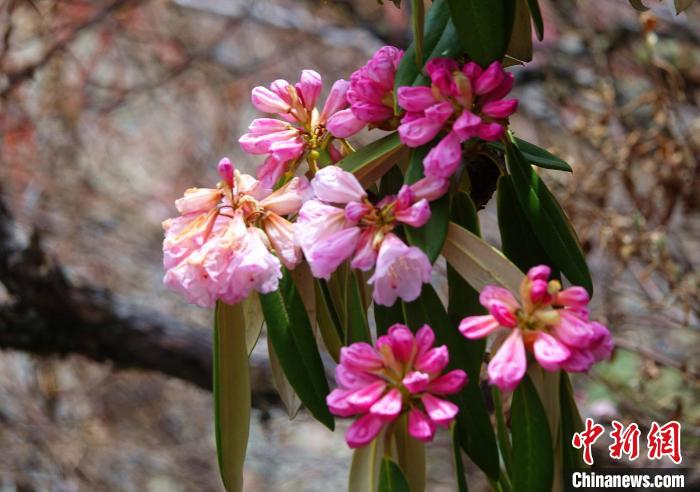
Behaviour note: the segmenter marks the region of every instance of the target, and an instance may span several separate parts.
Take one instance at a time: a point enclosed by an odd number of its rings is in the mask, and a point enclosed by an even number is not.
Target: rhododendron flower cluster
[[[434,347],[435,337],[433,330],[425,324],[415,335],[403,324],[394,324],[386,335],[379,337],[374,347],[366,343],[355,343],[341,350],[340,363],[336,368],[336,380],[340,387],[332,391],[327,398],[327,404],[333,414],[344,417],[361,415],[347,430],[346,441],[350,447],[355,448],[366,445],[403,413],[407,414],[408,433],[414,438],[423,441],[432,441],[437,426],[447,427],[459,411],[457,405],[440,397],[459,392],[467,381],[466,372],[457,369],[442,374],[449,361],[448,348],[444,346]]]
[[[503,136],[508,117],[517,109],[518,99],[503,99],[510,91],[513,85],[513,75],[505,72],[499,62],[494,62],[485,70],[473,62],[468,62],[460,68],[456,61],[448,58],[436,58],[427,62],[425,68],[431,80],[431,86],[399,87],[398,92],[398,103],[406,112],[401,121],[399,132],[402,142],[411,147],[417,147],[428,143],[444,130],[448,133],[431,149],[424,159],[425,174],[430,176],[449,177],[457,170],[462,158],[462,143],[474,137],[493,142]]]
[[[394,87],[395,75],[404,52],[392,46],[384,46],[378,50],[366,64],[351,75],[348,91],[346,96],[351,108],[339,111],[328,125],[328,129],[337,137],[350,137],[367,124],[372,128],[378,128],[386,130],[394,130],[398,125],[398,120],[395,115],[394,102]]]
[[[589,319],[588,305],[590,297],[584,288],[576,286],[563,289],[557,280],[548,280],[551,270],[547,265],[530,268],[520,287],[521,304],[510,291],[500,287],[486,286],[480,294],[480,303],[490,311],[488,315],[468,317],[462,320],[459,329],[464,336],[471,339],[483,338],[501,328],[509,329],[510,333],[500,346],[488,365],[489,381],[507,391],[513,390],[524,376],[527,368],[526,348],[532,353],[539,364],[547,371],[565,370],[571,372],[585,372],[596,362],[610,357],[613,347],[612,337],[605,326]]]
[[[264,163],[258,170],[258,177],[266,187],[272,187],[287,170],[293,171],[305,157],[314,171],[321,150],[328,152],[332,161],[337,162],[343,156],[332,142],[333,135],[327,131],[326,126],[333,126],[344,133],[354,134],[365,124],[353,119],[348,119],[338,112],[348,106],[346,95],[348,88],[348,82],[341,79],[334,83],[327,98],[323,109],[319,112],[316,106],[322,87],[321,75],[312,70],[304,70],[298,83],[293,85],[284,80],[276,80],[267,88],[261,86],[253,88],[251,100],[254,106],[262,112],[276,114],[282,119],[268,118],[255,119],[248,128],[248,132],[238,139],[242,149],[251,154],[268,154]]]
[[[294,178],[274,193],[255,179],[236,170],[227,158],[219,163],[218,170],[222,180],[216,189],[189,189],[175,204],[181,216],[164,221],[165,238],[163,245],[165,274],[164,282],[170,289],[182,293],[188,301],[202,307],[212,307],[218,299],[232,305],[246,298],[253,290],[264,293],[276,290],[282,274],[280,262],[291,269],[302,260],[300,250],[293,240],[292,224],[282,217],[297,212],[311,191],[305,177]]]
[[[443,179],[426,178],[410,186],[404,185],[396,196],[387,196],[375,205],[370,202],[366,192],[354,175],[335,166],[320,169],[311,182],[314,198],[304,204],[294,225],[295,238],[302,249],[314,276],[327,279],[346,260],[351,258],[351,267],[363,271],[376,270],[368,282],[374,286],[373,299],[380,305],[392,305],[398,297],[406,301],[415,300],[420,293],[422,284],[431,281],[431,264],[422,249],[407,246],[392,230],[402,222],[416,228],[424,225],[430,217],[429,201],[445,194],[449,183]]]

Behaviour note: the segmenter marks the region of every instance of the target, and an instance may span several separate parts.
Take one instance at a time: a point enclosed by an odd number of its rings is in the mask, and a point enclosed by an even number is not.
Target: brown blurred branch
[[[187,324],[161,313],[133,307],[117,299],[106,289],[94,286],[74,286],[66,277],[62,268],[43,251],[38,234],[34,232],[28,245],[24,248],[17,239],[15,225],[9,210],[0,198],[0,348],[16,349],[42,355],[79,354],[100,362],[108,361],[118,368],[134,368],[155,371],[190,382],[204,389],[211,390],[211,331]],[[269,366],[264,357],[252,356],[251,361],[251,376],[253,380],[253,405],[263,407],[277,401],[271,382]]]

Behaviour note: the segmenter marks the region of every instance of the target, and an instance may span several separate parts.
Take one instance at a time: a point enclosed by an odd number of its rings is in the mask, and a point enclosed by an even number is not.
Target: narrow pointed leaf
[[[397,194],[404,183],[404,177],[399,167],[393,167],[382,177],[379,189],[379,196],[384,197],[390,195]]]
[[[574,397],[573,390],[569,377],[567,373],[562,373],[560,381],[561,426],[561,447],[563,454],[563,470],[570,470],[584,468],[588,466],[582,459],[582,454],[571,445],[573,435],[583,430],[584,426]]]
[[[507,55],[521,62],[527,62],[532,60],[532,27],[529,8],[527,4],[527,0],[515,0],[515,19],[509,45],[508,44]]]
[[[412,23],[414,39],[416,66],[422,66],[424,58],[424,32],[425,8],[423,0],[413,0],[412,7]]]
[[[257,293],[253,291],[242,303],[245,321],[245,325],[246,345],[249,357],[258,342],[264,323],[264,318],[260,306]]]
[[[233,306],[218,302],[215,310],[213,368],[213,392],[215,416],[215,433],[220,474],[226,490],[230,492],[241,491],[243,487],[243,468],[248,440],[251,408],[251,396],[248,361],[248,353],[246,347],[245,317],[241,303]]]
[[[568,163],[546,150],[534,144],[516,137],[515,141],[527,161],[536,166],[543,168],[568,172],[574,172]],[[500,142],[491,142],[490,146],[502,151],[505,149]]]
[[[400,468],[402,470],[410,491],[415,492],[423,492],[426,488],[426,452],[424,443],[413,438],[408,434],[407,417],[405,414],[400,417],[395,428],[394,436],[396,441],[397,457]]]
[[[456,422],[452,424],[451,430],[452,450],[453,463],[455,471],[455,476],[458,492],[468,492],[468,487],[466,479],[464,466],[461,453],[459,431],[457,427],[460,423]]]
[[[688,8],[693,4],[695,0],[674,0],[674,4],[676,12],[676,14],[680,14]]]
[[[357,449],[353,452],[353,456],[350,471],[348,487],[348,492],[378,492],[382,458],[384,454],[384,437],[385,433],[383,430],[374,440],[367,445]]]
[[[551,489],[553,481],[553,454],[552,441],[547,416],[536,390],[528,375],[520,383],[514,394],[511,409],[511,419],[513,454],[513,477],[514,492],[539,492]]]
[[[378,488],[379,492],[411,492],[408,484],[400,467],[389,457],[384,457],[381,464],[379,484]]]
[[[535,28],[538,40],[541,41],[544,39],[544,25],[542,16],[539,5],[538,0],[527,0],[529,8]]]
[[[301,406],[301,401],[289,382],[282,368],[277,355],[272,344],[268,343],[268,352],[271,370],[273,379],[273,383],[287,412],[290,421],[295,418]]]
[[[358,281],[358,277],[354,271],[350,271],[348,277],[348,283],[346,289],[346,306],[348,315],[347,319],[346,336],[346,345],[357,342],[370,342],[369,324],[367,318],[367,313],[365,309],[360,285]]]
[[[324,369],[307,314],[296,287],[285,269],[285,274],[280,284],[280,290],[259,296],[268,329],[268,342],[272,344],[279,359],[280,364],[289,382],[314,417],[332,430],[334,426],[334,420],[325,403],[325,399],[329,391]]]
[[[448,232],[442,253],[450,265],[475,289],[479,291],[488,285],[499,285],[517,293],[524,274],[499,251],[474,234],[451,221],[448,228]]]
[[[592,281],[584,255],[575,232],[568,219],[556,200],[543,182],[535,172],[515,144],[509,144],[506,150],[506,158],[508,169],[511,174],[518,199],[528,221],[537,234],[538,239],[550,259],[550,263],[557,268],[574,284],[583,286],[592,294]]]
[[[397,301],[393,305],[388,307],[376,304],[373,305],[374,314],[377,336],[385,335],[391,326],[396,323],[405,323],[401,306],[401,302]]]
[[[321,337],[327,350],[336,363],[339,361],[339,355],[344,337],[344,333],[341,327],[340,320],[334,307],[332,301],[326,282],[322,279],[316,279],[315,285],[317,312],[317,318]]]

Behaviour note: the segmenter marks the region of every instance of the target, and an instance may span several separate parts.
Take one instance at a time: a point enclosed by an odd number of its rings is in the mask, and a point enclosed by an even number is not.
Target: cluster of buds
[[[558,280],[548,280],[551,273],[550,267],[542,265],[530,269],[520,286],[520,303],[511,292],[501,287],[488,286],[480,293],[480,303],[489,311],[488,315],[468,317],[462,320],[459,329],[464,336],[470,339],[483,338],[502,328],[510,330],[488,365],[489,381],[505,391],[512,391],[523,377],[527,369],[526,349],[531,352],[542,368],[548,371],[564,370],[570,372],[586,372],[596,362],[610,357],[613,347],[611,335],[605,326],[589,319],[588,305],[589,299],[587,291],[577,286],[562,289]]]
[[[317,163],[322,151],[327,153],[332,161],[336,162],[342,158],[342,153],[333,143],[334,134],[328,129],[335,127],[345,129],[350,124],[355,124],[355,133],[365,124],[361,122],[347,122],[340,112],[348,106],[346,95],[348,88],[348,82],[341,79],[334,83],[327,98],[323,109],[319,112],[316,106],[322,87],[321,75],[312,70],[304,70],[298,83],[293,85],[284,80],[276,80],[267,88],[260,86],[253,89],[251,99],[254,106],[262,112],[276,114],[282,119],[268,118],[255,119],[248,128],[249,132],[243,135],[238,141],[245,152],[252,154],[268,154],[267,158],[258,171],[258,177],[266,187],[273,187],[286,171],[292,175],[297,167],[305,158],[312,170],[316,170]]]
[[[212,307],[218,298],[232,305],[246,298],[254,290],[264,293],[276,290],[282,274],[280,261],[290,269],[301,261],[301,252],[293,240],[292,224],[283,217],[297,212],[310,192],[309,182],[303,177],[294,178],[274,192],[249,175],[241,174],[228,159],[223,159],[218,166],[221,181],[215,189],[188,188],[183,197],[175,202],[181,216],[164,221],[165,237],[163,247],[166,286],[183,294],[188,301],[202,307]]]
[[[494,62],[485,70],[472,61],[460,67],[455,60],[444,58],[436,58],[427,62],[425,68],[431,80],[431,86],[399,87],[398,92],[398,103],[406,112],[399,127],[400,137],[407,146],[416,147],[429,143],[444,130],[448,132],[441,140],[424,158],[424,169],[427,176],[449,177],[453,175],[461,162],[463,142],[475,137],[488,141],[495,141],[502,137],[509,117],[517,109],[518,99],[503,99],[513,87],[513,75],[505,72],[499,62]]]
[[[392,230],[402,223],[414,227],[422,227],[430,217],[429,202],[445,194],[449,183],[444,179],[425,178],[410,186],[404,185],[397,195],[387,196],[376,204],[371,203],[366,192],[353,174],[331,165],[320,170],[311,181],[314,197],[303,205],[294,226],[295,238],[302,249],[315,277],[328,279],[341,263],[351,258],[350,267],[364,271],[376,270],[368,282],[374,286],[373,297],[375,302],[382,305],[392,305],[398,297],[406,301],[415,300],[420,293],[422,284],[430,281],[432,267],[425,253],[420,248],[407,246]]]
[[[347,430],[346,441],[350,447],[355,448],[366,445],[401,415],[407,413],[408,434],[421,441],[432,441],[437,426],[447,427],[459,411],[454,403],[439,397],[458,393],[467,381],[467,373],[458,369],[442,374],[449,361],[447,346],[434,347],[435,337],[433,330],[426,324],[414,334],[405,325],[397,324],[390,328],[387,335],[379,337],[374,347],[366,343],[355,343],[341,350],[340,363],[336,368],[336,379],[340,387],[332,391],[327,398],[328,407],[333,414],[343,417],[361,415]]]

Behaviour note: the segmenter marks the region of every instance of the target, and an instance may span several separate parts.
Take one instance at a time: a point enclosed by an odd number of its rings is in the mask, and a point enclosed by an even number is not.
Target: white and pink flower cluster
[[[458,412],[458,406],[442,397],[459,392],[467,381],[467,373],[458,369],[443,373],[449,361],[447,346],[434,347],[435,337],[433,330],[426,324],[414,334],[405,325],[397,324],[389,329],[387,335],[379,337],[374,347],[366,343],[356,343],[341,349],[340,363],[336,368],[336,380],[340,387],[332,391],[327,398],[328,407],[333,414],[343,417],[360,416],[347,430],[346,441],[350,447],[355,448],[368,444],[386,427],[403,414],[407,414],[408,433],[414,438],[423,441],[431,441],[438,426],[447,428]]]
[[[253,290],[264,293],[276,290],[281,276],[281,263],[292,269],[302,260],[301,252],[293,239],[292,224],[283,217],[297,212],[312,191],[305,177],[296,177],[274,192],[250,176],[235,170],[229,159],[223,159],[217,167],[222,180],[216,189],[190,188],[175,204],[181,216],[164,221],[165,238],[163,244],[164,266],[166,270],[164,282],[167,287],[183,294],[188,301],[202,307],[212,307],[218,299],[230,304],[238,303],[250,295]]]
[[[488,373],[490,382],[505,391],[512,391],[524,376],[527,369],[527,359],[526,350],[530,351],[542,368],[548,371],[564,370],[570,372],[587,372],[595,362],[609,358],[614,346],[610,333],[604,325],[590,319],[588,310],[589,296],[584,288],[576,286],[563,289],[557,280],[548,280],[552,271],[548,266],[540,265],[529,270],[520,287],[520,303],[510,291],[496,286],[488,286],[480,293],[480,303],[489,311],[489,315],[473,316],[463,319],[459,327],[462,334],[469,339],[483,338],[503,327],[511,333],[496,342],[502,342],[488,365]]]
[[[448,178],[455,173],[461,161],[463,142],[476,137],[486,141],[495,141],[503,136],[508,117],[516,111],[518,103],[517,99],[503,99],[513,87],[513,75],[504,71],[500,62],[494,62],[485,70],[472,61],[460,67],[456,61],[448,58],[434,58],[427,62],[425,68],[431,80],[431,86],[399,87],[398,92],[398,103],[406,112],[402,119],[398,131],[403,142],[410,147],[418,147],[429,143],[443,131],[448,133],[430,150],[423,162],[425,175]]]

